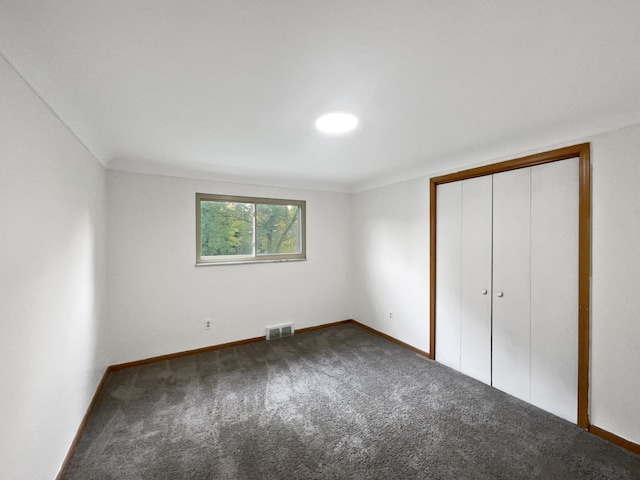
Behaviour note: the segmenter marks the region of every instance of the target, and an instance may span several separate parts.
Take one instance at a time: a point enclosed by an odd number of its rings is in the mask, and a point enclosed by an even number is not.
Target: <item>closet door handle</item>
[[[481,289],[481,294],[484,295],[485,295],[489,292],[485,289],[483,289],[482,291]]]
[[[498,297],[503,297],[504,295],[505,294],[501,291],[498,291],[497,294]]]

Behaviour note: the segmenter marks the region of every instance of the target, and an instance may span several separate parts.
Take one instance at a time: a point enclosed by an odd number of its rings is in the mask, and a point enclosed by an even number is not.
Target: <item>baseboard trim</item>
[[[346,320],[330,323],[309,327],[298,329],[295,330],[295,334],[299,334],[308,332],[321,329],[332,327],[349,324],[353,323],[353,320],[349,319],[350,320]]]
[[[266,340],[266,336],[261,336],[242,340],[220,344],[168,354],[148,358],[135,361],[118,364],[108,367],[109,372],[130,368],[183,357],[203,353],[264,341]],[[298,329],[294,332],[298,334],[320,329],[347,324],[352,322],[352,320],[345,320],[336,322]]]
[[[355,320],[352,320],[349,322],[355,325],[390,341],[406,348],[420,355],[431,359],[430,353],[419,349],[375,329],[359,322]]]
[[[261,336],[227,343],[214,345],[196,349],[189,350],[168,354],[148,358],[140,360],[113,365],[107,368],[109,372],[146,365],[163,361],[214,351],[263,341],[267,338],[265,336]]]
[[[622,447],[636,454],[640,454],[640,444],[635,443],[614,434],[608,431],[598,427],[594,425],[590,425],[588,429],[589,432],[611,442],[612,443]]]
[[[64,477],[77,448],[81,437],[88,421],[88,419],[103,388],[109,373],[109,368],[107,368],[104,373],[100,381],[84,416],[78,428],[57,476],[56,475],[56,480],[62,480]]]

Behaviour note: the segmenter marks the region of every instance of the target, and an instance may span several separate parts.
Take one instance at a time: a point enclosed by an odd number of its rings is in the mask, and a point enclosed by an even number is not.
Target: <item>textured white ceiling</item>
[[[146,172],[353,191],[423,173],[449,169],[456,161],[471,163],[562,142],[640,122],[640,0],[538,0],[534,1],[426,0],[237,0],[233,1],[159,0],[1,0],[0,5],[0,51],[87,146],[109,168]],[[318,115],[335,109],[353,112],[361,119],[357,131],[341,137],[322,135],[313,129]]]

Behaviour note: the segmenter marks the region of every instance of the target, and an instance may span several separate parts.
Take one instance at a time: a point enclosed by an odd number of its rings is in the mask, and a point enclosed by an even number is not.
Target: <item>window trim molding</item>
[[[275,263],[297,261],[306,261],[306,200],[298,200],[275,198],[209,194],[197,192],[196,197],[196,251],[196,266],[210,266],[264,263]],[[301,252],[293,254],[283,254],[251,255],[201,256],[201,201],[207,201],[257,204],[298,206],[300,214]],[[254,227],[254,244],[256,240],[257,231]]]

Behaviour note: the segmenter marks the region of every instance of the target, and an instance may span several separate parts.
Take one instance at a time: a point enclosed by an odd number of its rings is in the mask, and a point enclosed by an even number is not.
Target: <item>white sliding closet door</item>
[[[438,361],[460,371],[460,312],[461,260],[460,256],[461,242],[461,181],[438,186],[437,193],[436,216],[437,220],[436,257],[437,272],[436,311],[437,324],[436,333],[436,340],[438,347]]]
[[[493,386],[525,401],[530,402],[530,353],[531,347],[530,314],[531,259],[530,252],[531,221],[531,167],[493,175],[493,355],[492,382]]]
[[[491,333],[492,233],[492,176],[485,176],[462,181],[462,215],[461,262],[461,298],[460,361],[460,371],[485,383],[491,384]]]
[[[531,403],[577,424],[578,332],[578,211],[579,205],[578,158],[533,167],[531,173],[531,377]]]

